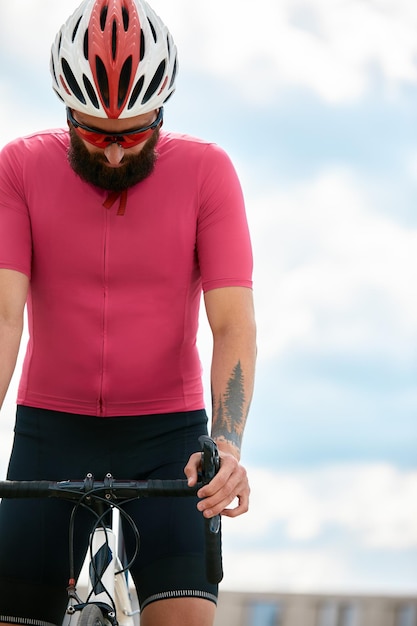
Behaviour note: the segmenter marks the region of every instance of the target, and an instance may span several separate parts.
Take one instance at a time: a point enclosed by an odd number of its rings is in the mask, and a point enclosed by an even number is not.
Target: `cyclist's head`
[[[61,28],[57,35],[51,51],[51,71],[54,90],[69,108],[100,118],[119,119],[134,117],[160,108],[174,92],[177,69],[177,51],[172,37],[167,28],[145,0],[85,0]]]

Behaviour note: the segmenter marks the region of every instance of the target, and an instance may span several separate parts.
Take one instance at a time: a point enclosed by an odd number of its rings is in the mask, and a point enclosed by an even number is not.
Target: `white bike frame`
[[[95,603],[103,603],[111,606],[113,601],[116,608],[116,618],[119,626],[139,626],[139,607],[135,587],[129,571],[121,572],[123,568],[119,555],[122,549],[121,528],[118,512],[113,510],[112,515],[116,517],[112,528],[99,527],[94,530],[76,586],[76,594],[82,602]],[[71,608],[78,603],[75,599],[71,599],[67,611],[68,616],[64,621],[63,626],[74,626],[78,621],[81,611]],[[100,574],[99,580],[96,574],[97,570]]]

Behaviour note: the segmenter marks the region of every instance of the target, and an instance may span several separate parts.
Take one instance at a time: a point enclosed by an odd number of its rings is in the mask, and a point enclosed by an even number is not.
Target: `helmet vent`
[[[152,23],[148,17],[148,20],[152,33],[155,44],[157,41],[157,36],[156,31]]]
[[[122,68],[120,76],[118,96],[118,107],[122,108],[127,96],[132,72],[132,56],[129,56],[126,60]]]
[[[163,103],[165,105],[172,96],[174,92],[171,92],[165,99]]]
[[[100,94],[103,100],[105,107],[109,107],[110,104],[109,99],[109,85],[107,73],[104,65],[100,57],[96,56],[96,72],[98,85]]]
[[[132,94],[128,104],[128,110],[132,109],[134,105],[135,105],[138,98],[143,87],[144,81],[144,76],[141,76],[137,82],[132,92]]]
[[[55,93],[62,102],[65,102],[63,98],[59,92],[54,88],[53,89]]]
[[[114,61],[116,59],[117,49],[117,25],[116,20],[113,20],[112,29],[112,55]]]
[[[62,31],[60,34],[58,46],[58,54],[59,54],[61,50],[62,40]]]
[[[143,59],[145,54],[145,39],[144,34],[142,29],[141,28],[140,39],[141,37],[140,46],[140,63]]]
[[[125,7],[123,7],[122,10],[122,14],[123,24],[125,32],[127,32],[129,27],[129,14]]]
[[[84,73],[83,78],[83,82],[86,90],[91,102],[96,109],[99,110],[100,106],[100,105],[93,87],[90,81],[86,75]]]
[[[72,41],[73,43],[74,41],[79,27],[82,17],[82,15],[78,20],[74,28],[71,39]]]
[[[102,31],[104,32],[107,18],[108,8],[106,5],[102,10],[100,16],[100,26]]]
[[[146,104],[155,93],[157,90],[163,78],[165,72],[166,62],[167,61],[163,60],[158,67],[146,91],[142,100],[142,104]]]
[[[175,81],[176,76],[178,67],[177,58],[175,58],[175,60],[172,75],[169,87],[170,90]]]
[[[51,68],[54,80],[57,85],[58,83],[57,77],[56,73],[55,64],[53,56],[51,56]]]
[[[83,49],[85,59],[88,60],[89,58],[89,50],[88,33],[88,29],[87,29],[84,36]]]
[[[82,91],[69,65],[67,61],[63,57],[62,62],[62,69],[69,87],[73,94],[82,104],[86,104],[86,101]]]

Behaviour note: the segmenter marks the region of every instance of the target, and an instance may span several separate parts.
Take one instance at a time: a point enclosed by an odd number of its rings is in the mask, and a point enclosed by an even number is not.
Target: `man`
[[[246,472],[239,462],[242,436],[252,394],[255,356],[255,331],[251,285],[252,258],[241,189],[231,162],[219,147],[199,140],[161,131],[164,104],[174,91],[177,68],[176,48],[167,28],[144,0],[85,0],[59,31],[52,49],[51,68],[54,90],[66,105],[69,131],[45,131],[13,142],[4,148],[0,156],[0,403],[4,399],[16,362],[26,301],[30,337],[20,382],[14,444],[7,478],[58,480],[83,477],[89,471],[99,478],[109,471],[117,478],[187,477],[190,485],[196,484],[199,464],[198,437],[207,432],[196,338],[201,290],[213,337],[212,379],[212,435],[220,450],[221,468],[214,480],[199,491],[197,506],[193,498],[139,501],[129,510],[139,527],[142,548],[132,570],[141,602],[141,626],[208,626],[213,623],[217,589],[205,580],[201,526],[202,516],[239,515],[248,509],[249,488]],[[0,508],[0,620],[4,623],[61,623],[65,609],[68,578],[68,509],[62,501],[4,500]],[[76,567],[80,568],[92,520],[81,518],[77,538]]]

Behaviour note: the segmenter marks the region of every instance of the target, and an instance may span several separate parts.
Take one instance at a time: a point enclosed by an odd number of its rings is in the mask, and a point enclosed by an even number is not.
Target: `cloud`
[[[414,187],[417,183],[417,152],[409,156],[408,161],[406,168],[407,172],[411,179],[414,185]]]
[[[252,490],[250,508],[247,514],[235,519],[223,518],[224,571],[224,588],[232,590],[268,591],[379,593],[414,593],[417,586],[415,563],[417,536],[415,525],[417,510],[417,471],[401,471],[389,464],[335,464],[316,469],[279,471],[258,467],[249,469]]]
[[[244,543],[261,547],[265,543],[273,544],[278,533],[284,541],[299,549],[311,548],[318,541],[322,541],[325,536],[333,533],[336,542],[347,542],[370,551],[380,549],[392,551],[417,548],[417,528],[415,522],[417,511],[417,471],[401,470],[390,464],[378,463],[345,463],[304,470],[276,471],[271,469],[249,468],[251,484],[251,504],[249,513],[233,523],[233,537],[235,542],[237,537]]]
[[[0,80],[0,97],[2,104],[2,115],[0,121],[0,147],[19,136],[23,136],[39,130],[43,128],[48,128],[62,126],[65,121],[65,109],[59,102],[50,89],[45,89],[45,94],[49,101],[49,107],[42,108],[32,107],[28,104],[29,95],[20,89],[14,81],[3,76]],[[56,99],[56,112],[55,114],[53,106]]]
[[[220,77],[250,100],[261,101],[275,96],[288,87],[299,87],[311,90],[321,99],[332,104],[356,100],[367,93],[377,71],[390,87],[400,83],[415,83],[417,79],[415,57],[417,50],[417,8],[406,0],[394,0],[367,2],[353,0],[348,3],[341,0],[284,0],[277,4],[270,0],[260,0],[255,6],[247,0],[240,2],[232,0],[226,4],[219,0],[208,3],[190,3],[184,0],[173,5],[167,0],[155,0],[154,5],[164,17],[179,40],[188,66],[193,66],[196,72],[206,71]]]
[[[283,95],[286,89],[300,88],[312,91],[321,100],[334,105],[358,100],[367,93],[379,74],[388,89],[394,89],[403,84],[417,84],[417,7],[407,0],[376,0],[372,2],[335,0],[283,0],[277,3],[272,0],[259,0],[255,5],[247,0],[201,2],[154,0],[151,4],[172,30],[179,48],[181,64],[185,71],[202,76],[208,74],[222,81],[233,92],[253,103],[261,104]],[[4,6],[0,28],[1,53],[9,63],[46,69],[50,46],[57,30],[79,3],[73,0],[37,0],[19,0]]]
[[[260,339],[260,357],[269,357],[298,348],[317,353],[371,354],[379,358],[390,358],[404,364],[412,362],[417,335],[417,299],[411,285],[415,285],[417,277],[417,230],[403,226],[394,219],[379,213],[365,187],[351,169],[329,168],[310,180],[299,180],[287,186],[265,192],[248,193],[248,206],[255,251],[255,295],[257,302]]]
[[[224,576],[223,587],[228,590],[257,592],[274,591],[319,591],[323,588],[327,593],[337,588],[345,590],[349,587],[349,574],[344,560],[337,554],[333,554],[320,550],[270,550],[243,549],[231,551],[226,549],[224,553]]]
[[[239,550],[229,550],[227,546],[227,533],[223,538],[226,545],[224,552],[224,578],[221,589],[234,591],[265,592],[325,593],[374,594],[398,594],[414,595],[417,587],[417,581],[415,573],[415,556],[388,560],[383,558],[373,561],[363,554],[352,555],[349,551],[329,549],[270,549],[256,550],[244,546]]]
[[[7,63],[2,63],[3,71],[9,71],[22,63],[28,76],[35,69],[44,64],[45,60],[49,63],[49,57],[50,47],[60,26],[75,9],[79,3],[77,0],[61,0],[57,2],[53,0],[19,0],[4,6],[3,17],[0,26],[0,50],[3,57],[7,57]]]

